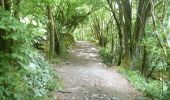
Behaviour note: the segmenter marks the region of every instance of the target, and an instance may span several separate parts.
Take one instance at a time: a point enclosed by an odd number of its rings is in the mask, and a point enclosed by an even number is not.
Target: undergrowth
[[[169,99],[164,97],[166,93],[167,89],[167,84],[165,84],[165,83],[158,80],[147,79],[141,75],[140,76],[139,72],[135,71],[132,71],[124,69],[119,69],[119,72],[122,73],[125,78],[137,89],[144,93],[146,93],[146,95],[154,100],[160,100],[160,99],[164,100],[168,100]]]
[[[43,98],[39,100],[45,100],[45,98],[49,98],[52,92],[52,91],[57,90],[60,86],[59,81],[54,71],[50,65],[39,52],[35,51],[31,51],[33,52],[29,55],[30,57],[27,62],[29,62],[26,64],[18,65],[18,68],[11,65],[8,62],[4,61],[1,62],[0,65],[3,67],[0,72],[1,76],[0,77],[0,100],[18,100],[22,99],[27,100],[32,100],[38,98]]]
[[[10,15],[10,13],[3,10],[2,10],[0,14],[1,21],[0,22],[1,23],[0,28],[6,30],[6,35],[2,37],[4,41],[10,42],[12,43],[5,48],[8,50],[4,50],[0,51],[0,100],[37,100],[37,98],[41,100],[48,100],[46,99],[50,97],[52,91],[56,90],[60,86],[57,78],[54,71],[47,60],[42,55],[41,53],[34,49],[33,50],[32,44],[32,40],[34,36],[35,35],[29,34],[34,32],[35,30],[34,29],[29,27],[30,26],[23,23],[22,23]]]
[[[111,54],[109,49],[107,48],[101,48],[99,52],[101,59],[102,57],[103,63],[106,63],[104,64],[108,65],[112,64],[113,59],[113,55]]]

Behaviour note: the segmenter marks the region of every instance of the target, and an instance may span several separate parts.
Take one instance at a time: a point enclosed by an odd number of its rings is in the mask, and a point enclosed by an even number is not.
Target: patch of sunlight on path
[[[70,52],[70,58],[60,66],[55,65],[55,67],[58,73],[57,73],[63,82],[64,84],[64,88],[63,92],[57,92],[55,95],[57,100],[57,96],[59,100],[148,100],[141,93],[136,90],[129,84],[127,80],[122,77],[118,72],[112,68],[107,68],[102,62],[98,54],[98,52],[99,48],[92,44],[88,42],[84,41],[77,41],[75,46]]]

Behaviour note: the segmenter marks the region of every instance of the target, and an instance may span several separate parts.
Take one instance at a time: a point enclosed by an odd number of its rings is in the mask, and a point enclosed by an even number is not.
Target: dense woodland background
[[[84,40],[93,42],[101,47],[100,52],[101,57],[104,63],[111,67],[117,65],[120,71],[136,88],[145,93],[150,97],[154,99],[159,99],[168,100],[170,97],[170,36],[170,0],[0,0],[0,99],[3,100],[26,99],[30,100],[38,98],[43,99],[51,98],[51,91],[60,89],[61,85],[50,63],[58,63],[67,57],[68,51],[72,46],[76,40]]]

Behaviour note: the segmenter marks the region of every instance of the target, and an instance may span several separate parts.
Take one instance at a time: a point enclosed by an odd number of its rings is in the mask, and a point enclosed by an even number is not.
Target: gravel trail
[[[107,68],[102,62],[98,54],[98,47],[88,42],[84,41],[78,41],[75,46],[73,50],[70,51],[69,59],[65,62],[59,66],[56,65],[55,68],[57,71],[58,76],[60,77],[63,82],[64,86],[64,90],[60,91],[55,94],[56,98],[56,100],[147,100],[145,97],[131,86],[128,81],[124,78],[113,68]]]

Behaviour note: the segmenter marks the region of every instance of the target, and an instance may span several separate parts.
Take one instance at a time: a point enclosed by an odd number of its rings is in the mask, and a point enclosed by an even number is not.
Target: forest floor
[[[99,48],[96,46],[88,42],[82,41],[78,41],[75,46],[70,52],[69,59],[61,64],[60,66],[56,65],[55,64],[55,68],[59,77],[62,81],[64,85],[64,89],[63,90],[56,93],[55,92],[56,100],[147,100],[143,95],[132,87],[126,79],[122,77],[122,75],[117,72],[115,68],[107,68],[102,62],[99,56],[98,52]]]

